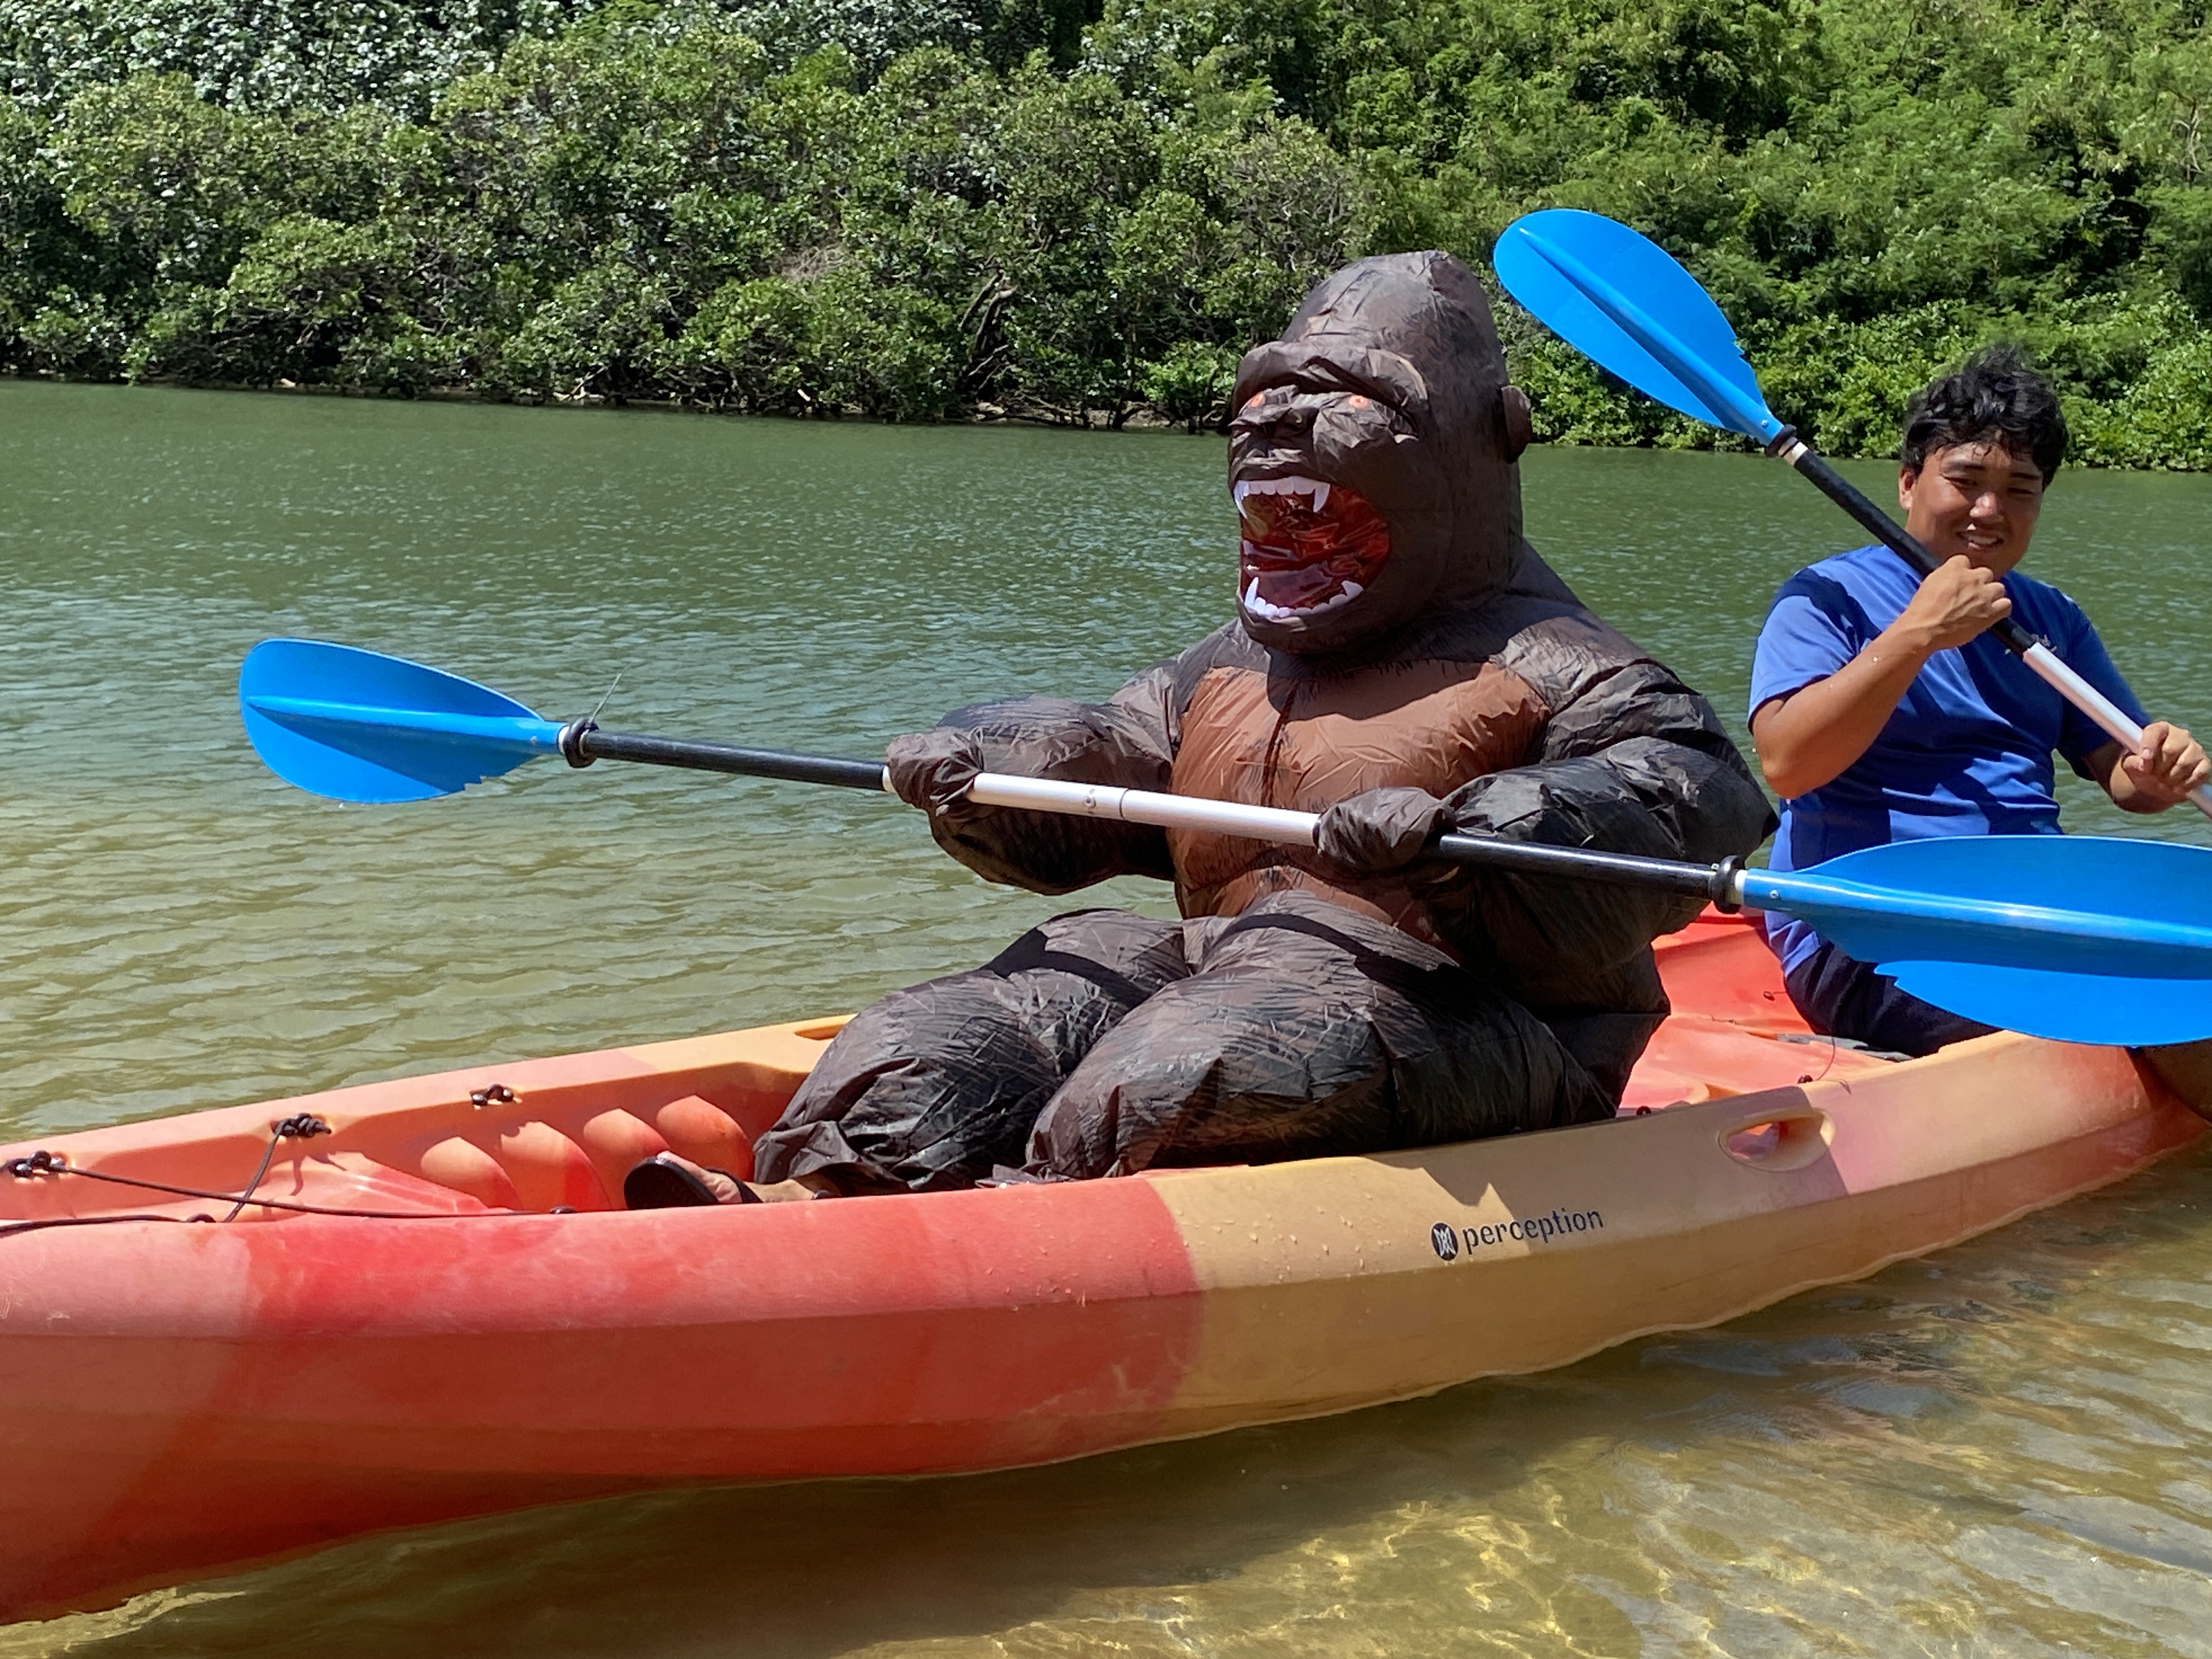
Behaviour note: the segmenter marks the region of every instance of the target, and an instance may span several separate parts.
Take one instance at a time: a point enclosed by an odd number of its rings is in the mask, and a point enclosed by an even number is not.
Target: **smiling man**
[[[1772,867],[1800,870],[1869,845],[1946,835],[2058,833],[2054,751],[2131,812],[2158,812],[2180,802],[2212,772],[2189,732],[2148,719],[2083,612],[2063,592],[2018,573],[2069,439],[2055,392],[2010,347],[1987,350],[1915,395],[1908,407],[1898,489],[1908,529],[1943,563],[1923,580],[1887,547],[1863,547],[1802,570],[1781,587],[1759,639],[1753,677],[1751,729],[1765,779],[1784,802]],[[1773,915],[1765,924],[1793,1001],[1815,1030],[1914,1055],[1989,1030],[1915,1000],[1797,921]],[[2012,617],[2146,729],[2138,750],[2115,743],[1985,631],[2004,617]]]

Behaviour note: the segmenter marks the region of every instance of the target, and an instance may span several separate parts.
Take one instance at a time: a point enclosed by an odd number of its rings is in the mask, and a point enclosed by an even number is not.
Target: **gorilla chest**
[[[1315,812],[1364,790],[1386,786],[1413,786],[1441,796],[1475,777],[1526,763],[1534,752],[1547,711],[1528,684],[1495,663],[1428,660],[1374,665],[1340,676],[1290,679],[1236,668],[1218,668],[1205,675],[1184,711],[1173,775],[1176,792]],[[1263,848],[1259,843],[1200,834],[1175,834],[1170,842],[1185,888],[1212,888],[1259,864],[1310,863],[1303,852]]]

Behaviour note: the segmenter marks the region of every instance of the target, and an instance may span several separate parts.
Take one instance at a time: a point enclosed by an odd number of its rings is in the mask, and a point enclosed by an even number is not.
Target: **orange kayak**
[[[1675,1009],[1640,1066],[1619,1122],[1388,1155],[1158,1173],[1124,1180],[775,1206],[624,1213],[613,1196],[633,1161],[660,1148],[738,1171],[838,1022],[790,1025],[407,1079],[47,1139],[0,1152],[0,1442],[39,1450],[0,1490],[0,1620],[54,1613],[371,1531],[659,1486],[994,1469],[1405,1398],[1484,1375],[1541,1370],[1649,1332],[1708,1324],[1960,1239],[2132,1171],[2207,1128],[2124,1053],[1998,1035],[1906,1063],[1835,1049],[1796,1021],[1766,952],[1740,920],[1710,915],[1660,947]]]

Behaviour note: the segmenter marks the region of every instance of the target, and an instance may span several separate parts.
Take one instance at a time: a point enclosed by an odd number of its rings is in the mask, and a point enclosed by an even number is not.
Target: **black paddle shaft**
[[[1920,573],[1923,578],[1936,570],[1940,562],[1923,544],[1843,477],[1792,428],[1786,426],[1767,447],[1767,452],[1787,460],[1847,514]],[[2014,653],[2024,654],[2039,641],[2008,617],[1993,624],[1988,631]]]
[[[1538,843],[1514,842],[1486,836],[1445,834],[1431,851],[1438,859],[1518,872],[1644,889],[1706,900],[1729,912],[1740,908],[1735,881],[1743,865],[1734,856],[1711,866]]]
[[[842,787],[879,793],[884,789],[884,770],[881,763],[605,732],[586,719],[563,726],[560,735],[560,751],[571,766],[582,768],[604,758],[720,773]]]

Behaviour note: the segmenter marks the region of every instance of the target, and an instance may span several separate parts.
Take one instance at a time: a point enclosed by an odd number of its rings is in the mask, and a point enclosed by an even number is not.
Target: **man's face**
[[[2040,510],[2044,491],[2043,474],[2034,463],[1994,441],[1979,441],[1930,452],[1918,472],[1901,469],[1898,497],[1906,514],[1906,527],[1940,562],[1963,555],[1974,564],[2002,577],[2015,567],[2027,551]]]

